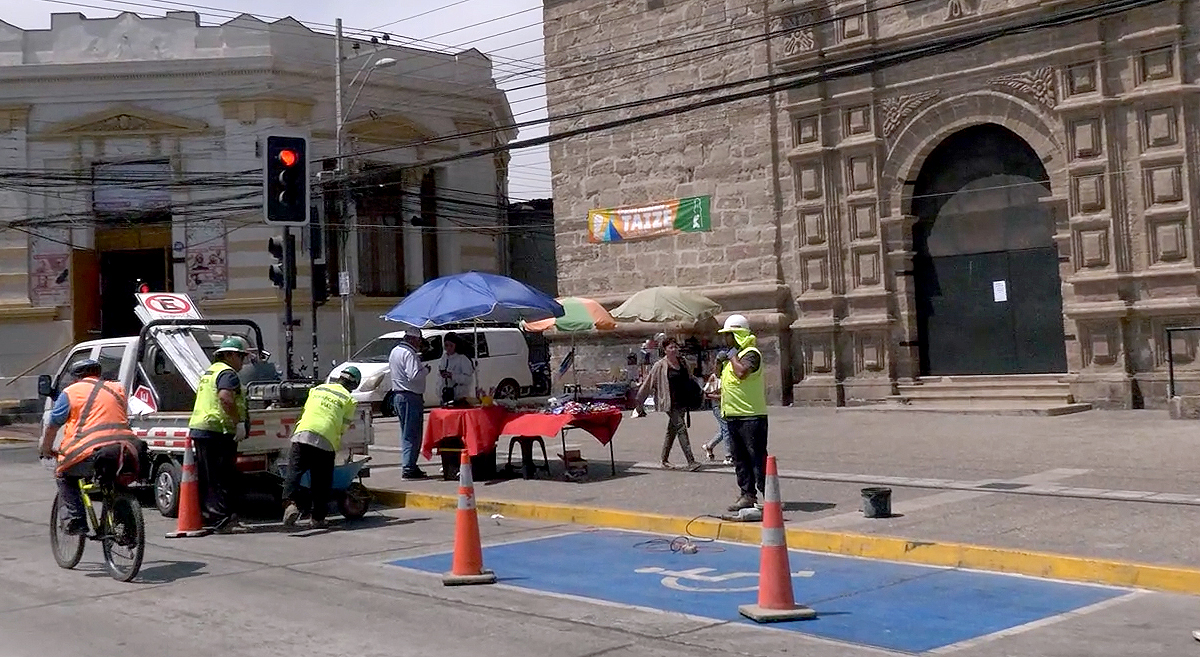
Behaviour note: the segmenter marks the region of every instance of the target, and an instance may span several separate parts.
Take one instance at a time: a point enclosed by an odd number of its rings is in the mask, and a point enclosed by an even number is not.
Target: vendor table
[[[422,456],[427,459],[432,458],[433,451],[444,438],[460,438],[471,456],[494,451],[500,436],[537,436],[551,438],[557,435],[561,438],[564,454],[566,450],[565,432],[570,428],[582,429],[595,437],[601,444],[609,446],[612,471],[615,475],[615,458],[612,441],[622,419],[622,413],[618,410],[579,414],[561,413],[557,414],[520,412],[509,411],[501,406],[464,409],[431,409],[427,418],[422,447]]]

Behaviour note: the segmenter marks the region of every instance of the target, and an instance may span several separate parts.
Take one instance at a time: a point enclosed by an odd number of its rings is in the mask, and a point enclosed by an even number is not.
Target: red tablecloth
[[[565,426],[572,426],[584,430],[591,434],[604,446],[610,443],[623,418],[621,411],[616,410],[578,415],[568,414],[527,413],[516,415],[505,423],[501,435],[556,437]]]
[[[540,436],[549,438],[557,436],[564,427],[573,426],[589,432],[602,444],[606,445],[610,443],[622,419],[622,412],[615,410],[577,415],[571,414],[521,413],[510,412],[500,406],[465,409],[431,409],[427,418],[422,444],[422,456],[427,459],[431,458],[435,447],[444,439],[454,437],[461,438],[471,456],[494,450],[500,436]]]
[[[426,420],[422,446],[422,456],[427,459],[431,458],[433,450],[441,440],[451,437],[461,438],[466,446],[470,455],[474,455],[491,450],[494,446],[506,421],[512,415],[502,406],[485,407],[464,409],[449,409],[439,408],[431,409]]]

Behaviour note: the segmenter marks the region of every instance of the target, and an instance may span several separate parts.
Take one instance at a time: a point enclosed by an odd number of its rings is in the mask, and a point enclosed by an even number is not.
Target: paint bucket
[[[891,489],[884,487],[869,487],[861,489],[862,501],[862,510],[864,517],[871,518],[886,518],[891,516]]]

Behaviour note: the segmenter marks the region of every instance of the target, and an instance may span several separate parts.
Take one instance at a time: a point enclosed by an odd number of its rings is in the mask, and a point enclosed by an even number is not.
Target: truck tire
[[[180,467],[171,460],[165,460],[156,467],[154,478],[154,497],[157,508],[164,517],[173,518],[177,516],[180,490]]]

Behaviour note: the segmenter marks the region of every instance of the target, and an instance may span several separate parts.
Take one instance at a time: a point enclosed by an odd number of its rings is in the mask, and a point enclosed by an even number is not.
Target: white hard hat
[[[404,330],[404,338],[423,338],[421,331],[419,329],[410,327]]]
[[[740,330],[750,331],[750,328],[748,320],[745,316],[738,314],[732,314],[725,321],[723,327],[719,332],[724,333]]]

